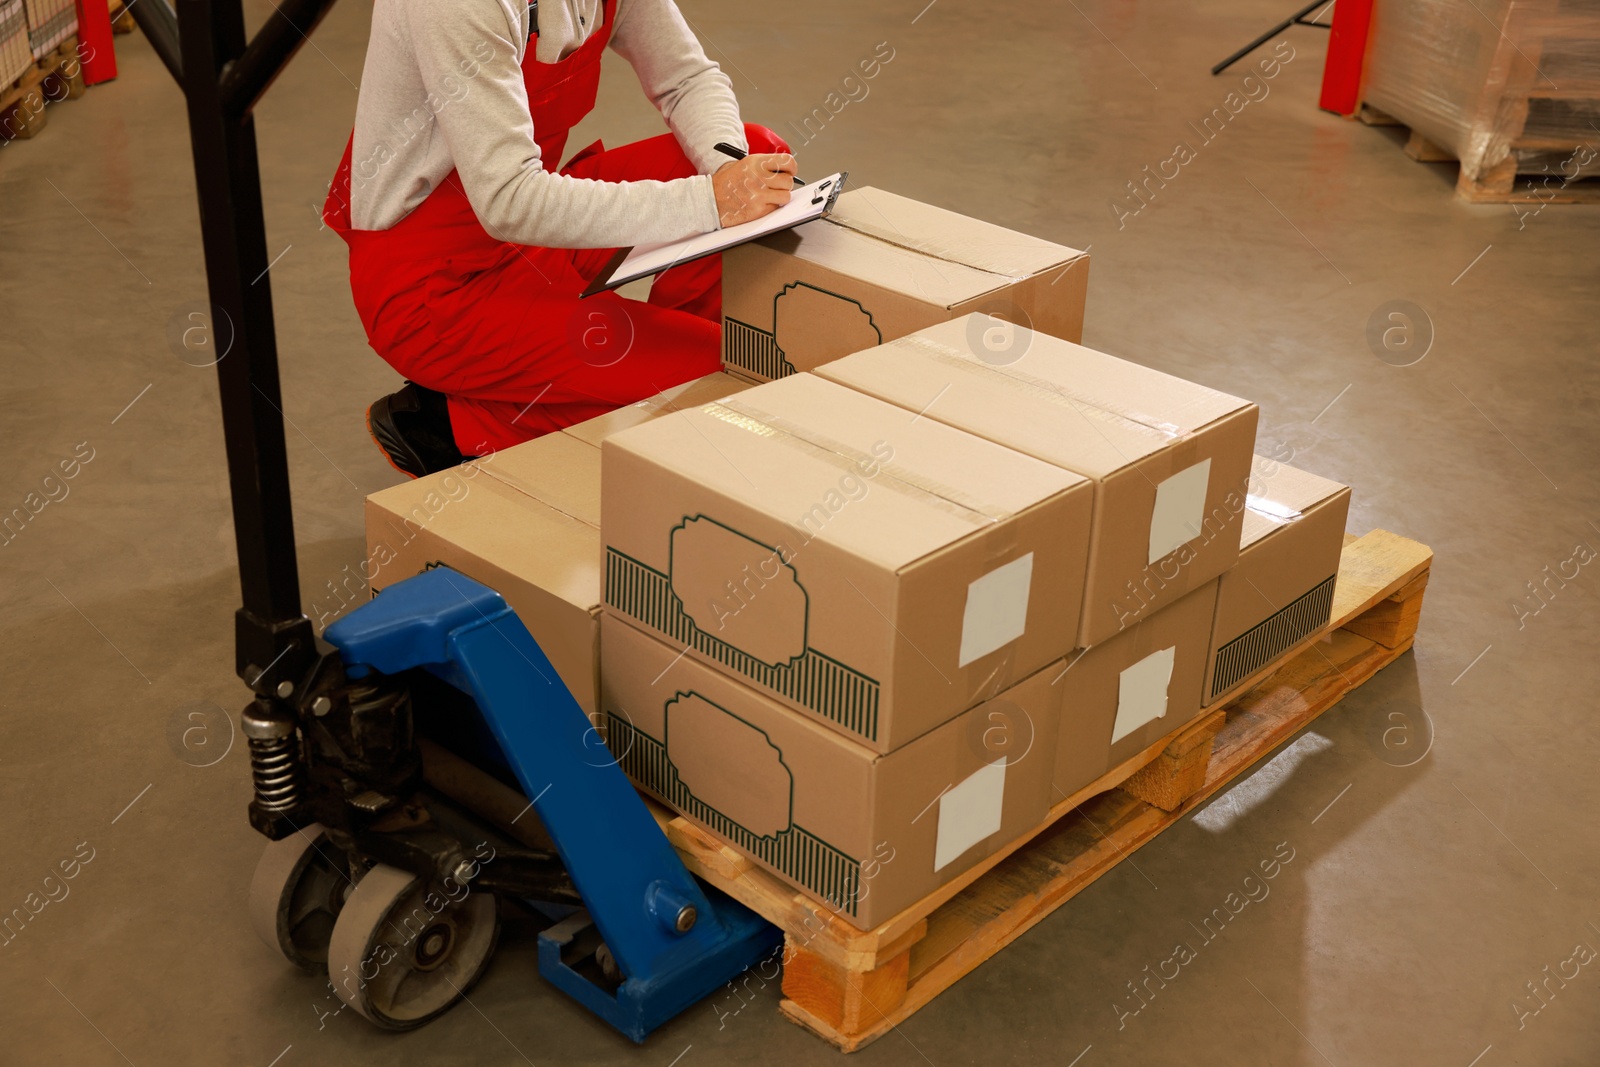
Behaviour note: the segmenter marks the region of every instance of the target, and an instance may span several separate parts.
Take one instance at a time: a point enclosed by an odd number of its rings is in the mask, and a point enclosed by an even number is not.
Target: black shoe
[[[409,382],[403,388],[374,402],[367,411],[367,423],[370,434],[395,469],[414,478],[460,465],[466,458],[455,445],[445,395]]]

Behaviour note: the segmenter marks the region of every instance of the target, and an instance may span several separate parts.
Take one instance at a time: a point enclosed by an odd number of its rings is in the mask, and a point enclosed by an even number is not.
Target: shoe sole
[[[369,435],[392,468],[412,479],[420,478],[425,470],[425,465],[412,449],[390,430],[387,422],[374,422],[374,410],[382,405],[386,408],[387,396],[371,404],[366,412],[366,423]],[[409,469],[401,462],[410,462],[416,469]]]

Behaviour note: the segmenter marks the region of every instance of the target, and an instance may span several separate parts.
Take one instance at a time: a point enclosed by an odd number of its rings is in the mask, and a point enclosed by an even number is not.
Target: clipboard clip
[[[840,172],[836,179],[831,178],[818,183],[813,187],[812,204],[823,204],[822,217],[826,217],[831,213],[839,195],[848,178],[848,172]]]

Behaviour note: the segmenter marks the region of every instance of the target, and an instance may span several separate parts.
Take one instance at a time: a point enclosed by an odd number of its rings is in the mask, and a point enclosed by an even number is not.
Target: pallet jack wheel
[[[408,872],[380,864],[369,870],[346,900],[329,942],[328,967],[331,983],[342,1000],[380,1028],[408,1031],[429,1021],[453,1006],[486,970],[498,940],[499,920],[496,900],[492,893],[474,892],[451,897]]]
[[[329,941],[352,882],[346,855],[332,845],[322,825],[313,824],[267,846],[257,866],[250,889],[249,912],[252,925],[265,944],[302,969],[316,973],[327,966]]]

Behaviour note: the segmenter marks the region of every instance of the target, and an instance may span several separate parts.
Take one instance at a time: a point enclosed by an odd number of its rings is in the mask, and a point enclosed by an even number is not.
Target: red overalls
[[[483,455],[604,413],[718,369],[720,345],[721,263],[715,256],[672,268],[656,278],[646,303],[607,292],[580,301],[579,294],[612,256],[609,249],[568,250],[525,246],[494,239],[480,225],[455,170],[409,215],[386,231],[355,230],[349,223],[351,149],[348,144],[324,207],[323,218],[349,244],[352,296],[372,347],[404,377],[447,395],[456,444],[466,456]],[[593,110],[604,51],[611,34],[618,0],[604,0],[601,26],[572,54],[556,64],[539,63],[530,38],[522,68],[535,134],[546,169],[555,170],[572,127]],[[597,141],[572,159],[561,173],[606,181],[684,178],[698,173],[671,133],[608,151]],[[747,123],[745,130],[751,153],[788,151],[775,133]]]

